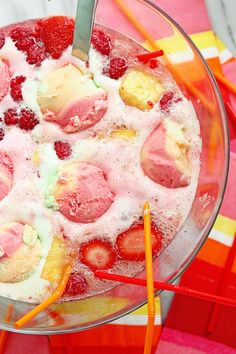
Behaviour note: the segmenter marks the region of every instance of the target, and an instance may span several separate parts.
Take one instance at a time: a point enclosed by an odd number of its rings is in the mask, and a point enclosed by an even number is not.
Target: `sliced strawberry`
[[[70,19],[64,16],[54,16],[56,17],[51,17],[44,21],[43,25],[42,34],[42,38],[45,45],[46,49],[51,56],[55,59],[60,58],[64,51],[73,42],[74,26],[75,24],[73,19]]]
[[[70,276],[65,290],[63,295],[70,296],[77,296],[85,293],[86,292],[88,288],[88,284],[84,276],[81,274],[77,272],[73,272]]]
[[[145,258],[144,232],[144,228],[142,224],[137,226],[133,226],[128,230],[119,235],[117,239],[116,244],[118,250],[118,254],[121,258],[125,260],[138,261],[143,261]],[[161,249],[162,245],[162,241],[163,237],[161,232],[159,231],[157,227],[153,225],[151,230],[152,236],[152,250],[154,255]]]
[[[112,268],[112,267],[116,260],[116,253],[111,243],[105,240],[98,239],[94,239],[82,245],[80,249],[80,261],[84,264],[88,266],[92,271],[109,269]]]

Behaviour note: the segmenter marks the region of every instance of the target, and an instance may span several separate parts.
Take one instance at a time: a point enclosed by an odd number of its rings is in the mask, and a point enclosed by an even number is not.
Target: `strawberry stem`
[[[163,50],[159,50],[157,51],[152,52],[148,53],[144,53],[139,55],[138,54],[136,58],[141,62],[144,64],[145,64],[151,59],[159,57],[164,55],[164,51]]]

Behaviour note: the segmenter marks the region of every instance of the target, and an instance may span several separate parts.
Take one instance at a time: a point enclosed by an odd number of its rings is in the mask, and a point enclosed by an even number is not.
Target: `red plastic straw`
[[[139,61],[145,64],[151,59],[159,57],[164,55],[164,51],[162,50],[157,50],[157,51],[146,53],[141,54],[136,57]]]
[[[176,293],[197,298],[204,300],[213,302],[229,306],[236,307],[236,300],[230,298],[224,297],[195,290],[179,285],[175,285],[167,283],[159,282],[154,281],[154,285],[155,289],[161,290],[172,291],[176,292]],[[146,280],[137,278],[133,278],[126,276],[99,271],[95,271],[95,276],[99,278],[109,280],[125,283],[137,285],[142,286],[146,286]]]
[[[233,264],[236,254],[236,235],[235,235],[233,244],[229,251],[225,266],[219,286],[217,293],[218,294],[220,295],[224,295],[226,289]],[[207,328],[207,331],[209,334],[214,332],[219,314],[220,309],[220,305],[219,303],[215,303],[211,313]]]

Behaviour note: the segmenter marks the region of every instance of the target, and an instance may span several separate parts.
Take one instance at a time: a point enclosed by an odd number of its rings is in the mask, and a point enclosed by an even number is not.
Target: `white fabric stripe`
[[[219,56],[219,52],[217,48],[218,47],[208,47],[210,48],[201,49],[201,52],[205,59],[207,59],[214,58]]]
[[[187,50],[185,51],[180,51],[175,53],[169,54],[168,55],[169,59],[170,57],[171,62],[176,64],[179,63],[190,61],[194,59],[194,55],[192,51],[191,50]],[[205,59],[208,59],[218,57],[219,55],[218,49],[215,47],[208,47],[210,48],[201,49],[201,52]]]
[[[147,315],[131,315],[133,314],[126,316],[112,322],[112,324],[117,325],[135,325],[147,325],[147,321],[148,317]],[[160,315],[156,315],[155,318],[155,325],[161,325],[161,317]]]
[[[221,64],[223,64],[233,57],[231,53],[228,49],[225,49],[219,53],[220,60]]]
[[[231,247],[233,243],[233,237],[231,236],[216,230],[212,229],[209,235],[209,238],[219,242],[229,247]]]

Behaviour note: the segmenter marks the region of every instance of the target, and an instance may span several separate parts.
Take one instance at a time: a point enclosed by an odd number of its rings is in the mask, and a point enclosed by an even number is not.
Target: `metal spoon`
[[[75,29],[73,42],[72,55],[77,57],[84,61],[88,61],[88,56],[91,43],[91,38],[97,4],[98,0],[78,0],[76,19]]]

